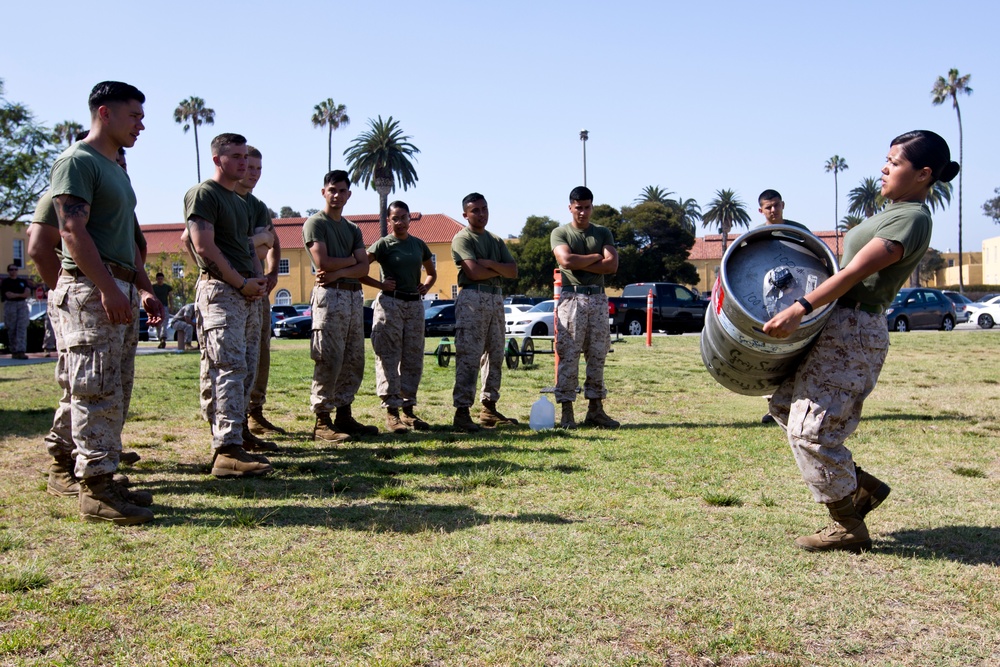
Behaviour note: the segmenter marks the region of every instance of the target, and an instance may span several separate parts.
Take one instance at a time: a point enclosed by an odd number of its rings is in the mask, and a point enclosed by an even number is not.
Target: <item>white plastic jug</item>
[[[555,424],[555,409],[553,404],[544,396],[540,396],[538,400],[533,403],[530,413],[529,425],[532,430],[553,429]]]

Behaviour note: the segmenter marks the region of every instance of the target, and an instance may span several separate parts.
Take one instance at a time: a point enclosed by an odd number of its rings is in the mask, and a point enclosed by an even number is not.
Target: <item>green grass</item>
[[[74,500],[44,494],[45,452],[42,442],[58,396],[50,365],[4,368],[0,388],[0,665],[214,665],[218,664],[477,665],[963,666],[1000,664],[1000,453],[1000,395],[996,391],[994,363],[1000,332],[893,333],[889,360],[849,446],[862,466],[892,484],[892,496],[868,518],[875,548],[867,554],[809,554],[793,548],[792,539],[826,525],[826,518],[801,481],[779,427],[760,425],[765,400],[728,393],[701,366],[697,337],[657,337],[651,350],[638,340],[615,344],[607,366],[608,413],[625,424],[621,431],[498,429],[468,435],[451,432],[453,366],[441,368],[428,356],[417,409],[433,430],[395,437],[385,434],[336,446],[312,443],[308,391],[313,367],[304,341],[276,341],[266,414],[291,434],[276,437],[275,474],[262,480],[217,480],[210,476],[209,427],[198,420],[197,355],[139,356],[136,389],[123,441],[142,452],[142,462],[124,470],[138,487],[153,492],[156,522],[138,528],[81,523]],[[541,388],[552,385],[551,356],[538,356],[538,366],[504,373],[500,410],[525,422]],[[382,425],[370,353],[354,415],[366,423]]]

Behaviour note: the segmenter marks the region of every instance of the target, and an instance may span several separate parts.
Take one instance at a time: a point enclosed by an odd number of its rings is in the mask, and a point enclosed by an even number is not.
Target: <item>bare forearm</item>
[[[118,289],[117,285],[106,267],[92,238],[83,226],[77,220],[71,220],[66,223],[61,233],[69,255],[77,266],[98,288],[103,294]]]
[[[27,247],[28,254],[35,264],[44,282],[52,288],[57,284],[60,267],[60,260],[54,249],[61,243],[59,231],[53,227],[34,224],[30,228]]]
[[[604,259],[602,255],[598,254],[582,255],[568,253],[560,257],[556,257],[561,268],[569,270],[587,270],[592,272],[599,273],[593,267],[598,264]]]

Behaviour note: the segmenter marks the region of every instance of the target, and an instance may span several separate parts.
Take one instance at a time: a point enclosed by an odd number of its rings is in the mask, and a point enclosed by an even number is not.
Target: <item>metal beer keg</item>
[[[766,395],[772,393],[794,371],[831,314],[834,304],[817,308],[803,319],[798,329],[786,339],[775,339],[763,333],[763,325],[775,314],[792,304],[796,299],[809,294],[821,283],[839,270],[835,256],[822,240],[799,228],[788,225],[766,225],[749,231],[740,237],[726,250],[712,294],[700,340],[702,359],[710,374],[724,387],[742,395]]]

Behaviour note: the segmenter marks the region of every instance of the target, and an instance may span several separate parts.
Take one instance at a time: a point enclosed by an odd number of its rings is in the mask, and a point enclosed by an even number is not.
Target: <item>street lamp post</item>
[[[583,145],[583,184],[585,188],[587,184],[586,150],[586,143],[589,138],[589,131],[583,128],[580,132],[580,138]]]

